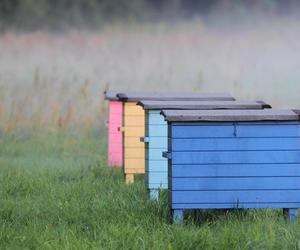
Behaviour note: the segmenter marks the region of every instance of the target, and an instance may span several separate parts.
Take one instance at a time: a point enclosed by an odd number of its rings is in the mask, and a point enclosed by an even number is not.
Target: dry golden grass
[[[50,129],[81,129],[102,128],[107,105],[102,96],[104,89],[159,91],[180,91],[229,92],[241,99],[263,99],[278,107],[299,107],[300,73],[299,69],[300,61],[300,45],[299,41],[300,27],[298,20],[289,20],[281,18],[262,22],[244,27],[206,26],[199,20],[186,22],[151,24],[124,26],[111,26],[97,32],[73,31],[63,34],[37,32],[19,34],[7,33],[0,36],[0,129],[5,132],[15,131],[19,128]]]

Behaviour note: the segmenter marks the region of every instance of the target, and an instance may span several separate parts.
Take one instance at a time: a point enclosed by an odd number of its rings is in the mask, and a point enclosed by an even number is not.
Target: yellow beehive
[[[143,137],[145,132],[145,112],[141,106],[137,106],[137,102],[125,102],[124,105],[123,131],[124,135],[124,172],[126,183],[134,182],[134,174],[139,173],[145,173],[145,152],[144,143],[140,141],[140,137]]]

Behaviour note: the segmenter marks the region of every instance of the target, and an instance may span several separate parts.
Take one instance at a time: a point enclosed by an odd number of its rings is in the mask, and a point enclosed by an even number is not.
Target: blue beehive
[[[162,152],[167,150],[167,123],[162,115],[160,114],[162,109],[182,109],[205,110],[230,109],[257,109],[270,108],[270,105],[260,102],[230,101],[146,101],[144,100],[137,103],[145,109],[145,136],[141,140],[145,142],[145,183],[148,194],[148,199],[156,200],[158,197],[159,189],[167,189],[168,183],[168,166],[167,159],[162,157]]]
[[[169,139],[168,150],[164,155],[168,160],[169,167],[168,172],[169,181],[168,186],[168,198],[175,222],[180,223],[183,218],[183,209],[219,209],[242,208],[283,208],[290,219],[294,218],[300,205],[300,174],[299,133],[299,111],[266,109],[255,111],[251,110],[239,111],[235,110],[201,111],[175,110],[162,112],[168,122],[168,135]]]

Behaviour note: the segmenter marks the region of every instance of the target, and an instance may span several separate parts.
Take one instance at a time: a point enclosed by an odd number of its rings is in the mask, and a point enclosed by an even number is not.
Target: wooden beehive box
[[[213,94],[204,94],[206,93],[199,94],[177,93],[129,93],[120,93],[116,96],[123,102],[123,129],[122,127],[123,135],[123,150],[124,154],[123,159],[123,166],[126,183],[134,182],[134,174],[145,173],[145,147],[144,143],[140,141],[140,138],[145,136],[145,113],[142,107],[136,105],[141,100],[185,100],[189,99],[194,100],[209,100],[213,98],[217,100],[222,100],[227,101],[235,99],[228,94],[219,93]]]
[[[170,110],[178,109],[181,110],[211,110],[230,109],[235,110],[272,108],[271,106],[263,102],[239,101],[164,101],[147,101],[142,100],[137,104],[144,108],[145,112],[145,137],[141,140],[145,142],[145,153],[146,157],[145,162],[145,187],[146,185],[149,200],[158,200],[159,189],[167,189],[168,185],[168,160],[162,157],[162,152],[166,151],[168,142],[167,123],[161,113],[161,109]]]
[[[164,155],[168,160],[169,167],[168,171],[169,179],[168,185],[169,199],[169,205],[173,212],[173,218],[179,224],[183,218],[183,209],[211,209],[252,208],[282,208],[291,219],[295,218],[297,210],[300,206],[300,169],[299,138],[299,111],[266,109],[260,110],[230,111],[226,110],[210,111],[167,110],[162,112],[168,122],[168,135],[169,139],[168,150]]]
[[[106,99],[109,100],[108,119],[106,123],[106,127],[108,131],[108,151],[107,149],[108,157],[107,155],[108,160],[107,164],[110,166],[122,167],[123,151],[122,140],[123,142],[122,133],[120,129],[122,126],[123,112],[123,108],[122,103],[118,100],[116,91],[107,91],[104,93]]]

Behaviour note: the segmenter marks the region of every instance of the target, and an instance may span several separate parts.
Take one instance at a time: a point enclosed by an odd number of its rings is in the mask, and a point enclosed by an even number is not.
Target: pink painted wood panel
[[[109,103],[109,105],[108,122],[107,122],[106,126],[108,130],[108,166],[122,167],[123,153],[122,143],[123,137],[122,132],[118,131],[121,126],[122,128],[123,106],[122,102],[113,100],[112,99]]]

